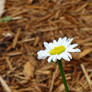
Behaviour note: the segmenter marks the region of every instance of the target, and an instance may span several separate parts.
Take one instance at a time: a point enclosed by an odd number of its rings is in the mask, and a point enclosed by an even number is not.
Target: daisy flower
[[[72,57],[70,53],[71,52],[80,52],[80,49],[74,47],[78,46],[78,44],[71,44],[71,43],[73,40],[73,38],[69,38],[69,39],[66,37],[63,38],[59,38],[58,41],[54,40],[52,41],[54,42],[50,43],[44,42],[44,44],[45,50],[39,50],[41,51],[37,52],[38,56],[38,59],[44,59],[48,57],[49,57],[48,60],[48,62],[52,62],[50,61],[56,62],[56,60],[59,66],[60,72],[60,73],[62,77],[63,82],[65,87],[66,92],[70,92],[68,87],[64,72],[62,64],[61,59],[65,59],[67,61],[71,61],[69,60],[73,58]]]
[[[72,57],[70,53],[68,52],[80,52],[80,49],[76,48],[74,48],[78,46],[78,44],[71,44],[71,43],[73,40],[73,38],[69,38],[69,39],[66,37],[63,38],[59,38],[58,41],[54,40],[52,41],[54,42],[50,43],[44,42],[44,44],[45,50],[41,50],[37,52],[38,56],[38,59],[44,59],[48,57],[49,57],[48,60],[48,62],[52,62],[50,61],[56,62],[58,60],[65,59],[67,61],[71,61],[69,60],[73,58]]]

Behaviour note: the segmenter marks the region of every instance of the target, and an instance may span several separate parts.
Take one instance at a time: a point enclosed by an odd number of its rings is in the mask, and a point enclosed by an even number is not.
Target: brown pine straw
[[[6,61],[11,71],[13,71],[13,68],[11,63],[10,62],[9,57],[6,57]]]
[[[2,80],[4,79],[0,76],[0,82],[5,91],[6,92],[13,92],[11,90],[5,81],[6,80]]]
[[[92,86],[92,82],[91,81],[85,68],[83,64],[81,64],[81,67],[84,73],[86,78],[89,85],[90,89],[92,89],[91,86]]]
[[[50,86],[49,92],[52,92],[54,86],[54,82],[56,78],[58,71],[58,66],[57,64],[55,72],[53,73],[52,80]]]
[[[71,53],[73,57],[73,58],[70,62],[62,61],[66,78],[71,92],[91,92],[92,90],[90,87],[92,87],[91,82],[92,84],[92,0],[21,0],[6,0],[5,6],[5,10],[2,16],[0,19],[2,19],[8,16],[9,16],[13,19],[12,20],[6,23],[0,23],[0,74],[4,80],[9,86],[12,90],[12,92],[65,92],[63,83],[59,73],[59,70],[57,66],[57,63],[49,63],[48,64],[47,59],[43,60],[38,60],[37,57],[37,51],[44,49],[43,42],[50,42],[61,37],[65,37],[65,36],[69,38],[73,37],[74,38],[73,43],[79,43],[78,48],[80,48],[82,52],[78,53]],[[0,92],[4,92],[2,86],[1,84],[0,87]],[[7,36],[7,34],[11,34],[11,36]]]

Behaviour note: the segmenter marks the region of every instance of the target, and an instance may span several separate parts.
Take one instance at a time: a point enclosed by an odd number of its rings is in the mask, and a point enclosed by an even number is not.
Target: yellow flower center
[[[65,51],[66,47],[65,49],[65,46],[61,45],[62,46],[54,47],[55,48],[49,51],[49,52],[51,55],[60,54]]]

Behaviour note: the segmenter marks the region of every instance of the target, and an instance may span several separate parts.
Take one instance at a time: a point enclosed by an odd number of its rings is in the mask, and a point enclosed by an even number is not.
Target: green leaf
[[[0,19],[0,23],[4,22],[3,21],[3,19]]]
[[[7,22],[12,20],[13,19],[9,16],[8,16],[3,19],[6,24]]]

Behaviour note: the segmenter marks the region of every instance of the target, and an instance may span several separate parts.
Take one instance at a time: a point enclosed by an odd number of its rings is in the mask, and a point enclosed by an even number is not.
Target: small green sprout
[[[9,16],[6,17],[1,19],[0,18],[0,23],[4,22],[5,23],[6,23],[12,20],[13,19]]]

